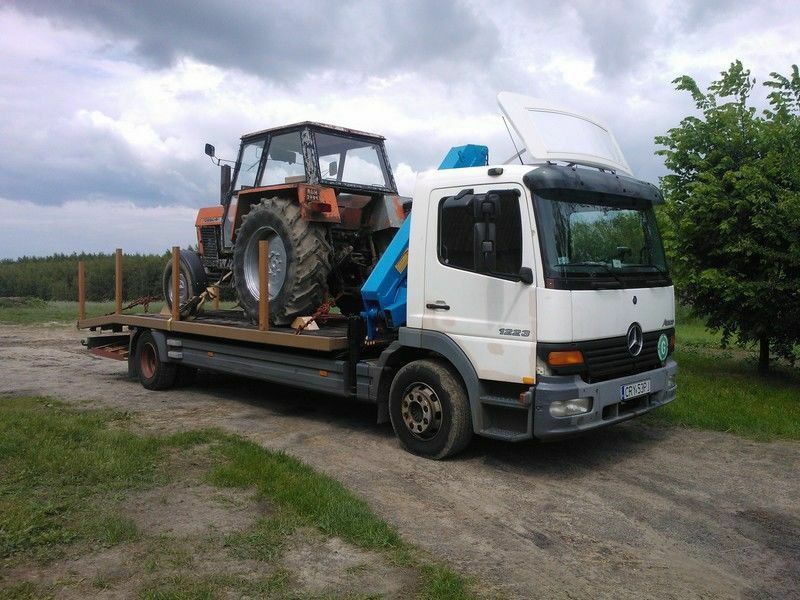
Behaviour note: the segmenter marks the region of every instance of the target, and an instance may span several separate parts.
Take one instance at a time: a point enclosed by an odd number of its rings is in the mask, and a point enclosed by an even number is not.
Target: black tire
[[[331,270],[331,248],[325,237],[325,225],[302,220],[298,203],[289,199],[275,197],[263,199],[245,215],[234,245],[233,264],[234,283],[239,303],[254,322],[258,320],[258,239],[269,239],[271,243],[269,260],[270,268],[269,306],[270,322],[277,325],[288,325],[295,316],[312,314],[322,303],[328,290],[327,280]]]
[[[424,359],[411,362],[401,368],[395,376],[390,389],[389,410],[393,428],[402,445],[410,452],[433,459],[441,459],[457,454],[469,444],[472,436],[472,425],[470,408],[467,393],[459,376],[448,363],[442,360]]]
[[[190,298],[199,295],[204,292],[208,285],[207,278],[202,261],[197,253],[190,250],[181,250],[180,259],[180,272],[179,281],[181,286],[179,293],[182,305]],[[167,309],[172,310],[172,263],[171,258],[166,264],[162,280],[163,295]],[[192,307],[181,312],[182,317],[193,316],[197,312]]]
[[[150,331],[144,331],[138,338],[134,360],[136,360],[136,367],[140,383],[148,390],[165,390],[175,386],[179,365],[172,363],[162,362],[155,339]]]

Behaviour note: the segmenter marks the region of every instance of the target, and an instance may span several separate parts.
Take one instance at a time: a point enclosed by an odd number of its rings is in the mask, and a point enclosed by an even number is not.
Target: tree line
[[[95,253],[56,254],[46,257],[28,257],[0,260],[0,297],[12,296],[36,297],[45,300],[76,300],[78,296],[78,261],[85,261],[86,283],[86,299],[90,301],[104,301],[113,299],[115,263],[113,254]],[[149,295],[162,297],[162,277],[171,253],[166,251],[162,254],[132,254],[123,256],[123,296],[127,301]]]

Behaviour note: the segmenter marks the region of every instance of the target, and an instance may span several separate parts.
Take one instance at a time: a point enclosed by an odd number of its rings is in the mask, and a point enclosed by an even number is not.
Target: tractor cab
[[[272,314],[277,322],[313,310],[326,294],[357,296],[358,289],[406,217],[407,209],[398,194],[382,136],[340,127],[311,122],[303,122],[242,135],[238,157],[233,166],[223,165],[221,171],[220,205],[199,210],[196,222],[199,261],[203,266],[203,276],[214,282],[231,272],[230,282],[236,287],[239,300],[246,308],[255,306],[257,274],[252,270],[257,239],[267,239],[270,243],[270,301],[277,311]],[[310,254],[320,257],[306,269],[299,259]],[[289,299],[298,294],[307,295],[308,301],[296,305]],[[214,158],[214,146],[206,145],[206,154]],[[285,319],[281,318],[280,307],[284,307]],[[320,292],[310,293],[310,287]]]
[[[330,186],[337,190],[355,193],[396,193],[396,186],[387,160],[383,136],[311,122],[297,124],[264,130],[243,136],[239,155],[230,193],[234,195],[243,189],[301,183]]]
[[[304,219],[334,224],[345,220],[352,225],[365,207],[374,200],[385,196],[391,200],[389,210],[396,214],[397,189],[386,153],[383,136],[310,121],[262,130],[242,136],[238,157],[233,168],[226,165],[222,167],[220,206],[201,209],[197,217],[198,241],[201,247],[214,246],[214,255],[204,252],[209,267],[231,251],[242,219],[253,205],[266,195],[292,196],[300,204]],[[398,227],[403,220],[389,218],[391,227]],[[214,158],[214,147],[206,144],[206,154]]]

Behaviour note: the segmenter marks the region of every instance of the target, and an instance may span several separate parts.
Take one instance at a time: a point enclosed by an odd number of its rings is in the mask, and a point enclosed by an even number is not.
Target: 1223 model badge
[[[530,337],[530,330],[526,330],[506,328],[500,328],[499,331],[500,335],[522,337]]]

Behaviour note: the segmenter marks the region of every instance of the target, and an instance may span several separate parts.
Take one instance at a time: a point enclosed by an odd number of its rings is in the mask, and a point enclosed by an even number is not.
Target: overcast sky
[[[761,82],[774,70],[786,73],[800,57],[800,8],[795,2],[645,1],[391,1],[212,2],[208,1],[0,1],[0,258],[78,251],[161,251],[172,245],[193,243],[195,209],[218,202],[218,170],[203,153],[204,142],[215,143],[219,156],[234,157],[241,133],[303,120],[316,120],[383,134],[401,193],[410,194],[416,172],[436,167],[450,146],[473,142],[490,146],[490,162],[501,162],[514,153],[494,98],[502,89],[544,98],[597,116],[611,126],[636,176],[655,183],[665,173],[652,141],[692,110],[688,96],[675,92],[670,80],[687,73],[704,85],[739,57]]]

